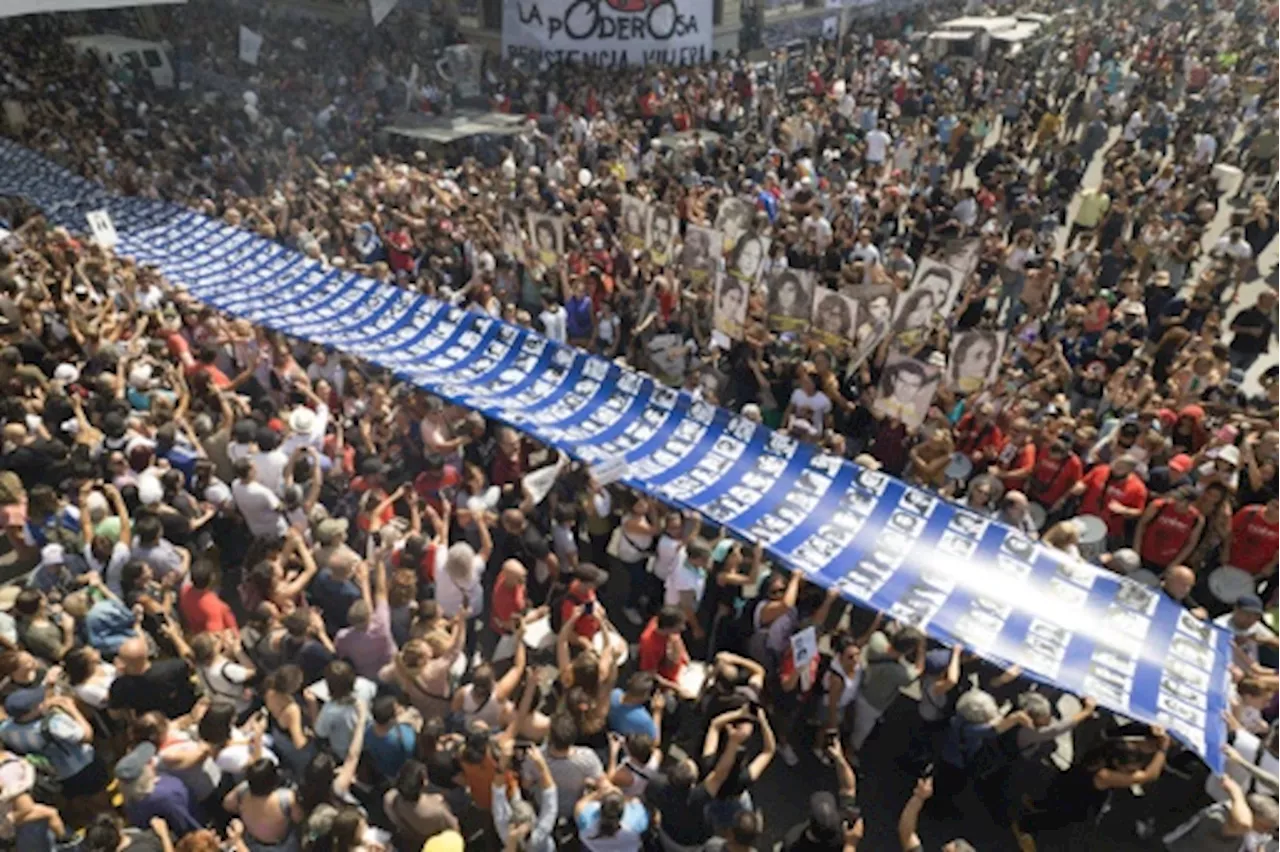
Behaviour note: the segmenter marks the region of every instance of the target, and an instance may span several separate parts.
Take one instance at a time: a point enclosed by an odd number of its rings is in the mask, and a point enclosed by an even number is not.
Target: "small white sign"
[[[369,6],[373,24],[375,28],[386,18],[397,5],[398,0],[369,0]]]
[[[93,241],[105,248],[110,248],[116,246],[118,239],[117,231],[107,210],[101,209],[87,213],[86,217]]]
[[[808,691],[812,685],[812,679],[810,673],[810,664],[818,655],[817,635],[815,627],[811,625],[791,636],[790,641],[795,668],[800,674],[802,691]]]
[[[624,456],[618,456],[591,466],[591,472],[595,480],[599,485],[604,486],[617,481],[626,476],[629,471],[629,465]]]
[[[241,25],[239,29],[239,58],[248,64],[257,66],[263,42],[263,36],[247,27]]]

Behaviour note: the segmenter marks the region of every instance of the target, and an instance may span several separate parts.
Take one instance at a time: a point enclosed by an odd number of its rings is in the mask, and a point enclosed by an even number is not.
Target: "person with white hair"
[[[482,581],[486,565],[492,553],[493,545],[487,525],[482,523],[477,525],[481,546],[479,552],[466,542],[453,543],[448,549],[438,548],[435,581],[436,600],[443,615],[452,617],[465,610],[471,618],[480,615],[484,607],[484,596]]]
[[[1012,743],[1003,735],[1017,728],[1032,727],[1032,717],[1023,709],[1002,716],[997,702],[991,694],[980,689],[973,689],[957,698],[954,714],[940,753],[940,759],[935,771],[935,804],[940,802],[943,809],[953,808],[951,801],[966,787],[970,780],[981,781],[1003,768],[1013,757]]]
[[[541,749],[524,748],[510,740],[501,744],[504,751],[500,763],[502,770],[493,786],[492,811],[495,829],[506,850],[518,850],[522,852],[553,852],[556,848],[553,832],[559,813],[556,785]],[[506,779],[509,768],[518,770],[525,760],[533,766],[536,774],[537,808],[521,797],[518,788],[513,799],[509,794]]]

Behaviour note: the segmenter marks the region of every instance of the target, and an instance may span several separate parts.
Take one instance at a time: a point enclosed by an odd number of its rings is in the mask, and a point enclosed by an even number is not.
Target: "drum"
[[[1140,568],[1128,575],[1129,579],[1146,586],[1154,588],[1159,586],[1160,580],[1156,574],[1148,569],[1144,568]]]
[[[1212,173],[1220,192],[1225,192],[1238,187],[1243,176],[1240,168],[1224,163],[1218,163],[1213,166]]]
[[[617,666],[622,666],[629,660],[629,646],[625,639],[618,634],[607,631],[602,626],[592,638],[592,645],[597,653],[603,653],[605,646],[606,636],[610,637],[612,648]]]
[[[1047,519],[1047,512],[1043,507],[1036,503],[1028,503],[1028,515],[1032,521],[1037,531],[1043,530]]]
[[[1074,519],[1080,531],[1078,548],[1084,561],[1095,562],[1106,550],[1107,527],[1102,519],[1093,515],[1080,515]]]
[[[973,464],[969,457],[962,453],[956,452],[952,456],[943,474],[948,481],[958,484],[965,483],[973,472]]]
[[[1210,574],[1208,578],[1208,586],[1212,595],[1224,604],[1233,606],[1241,596],[1256,593],[1256,582],[1253,576],[1241,569],[1231,566],[1221,566]]]

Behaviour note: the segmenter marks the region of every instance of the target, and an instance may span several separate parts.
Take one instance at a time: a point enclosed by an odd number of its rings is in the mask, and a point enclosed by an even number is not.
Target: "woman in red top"
[[[684,613],[675,607],[663,607],[659,614],[651,619],[640,636],[638,646],[639,670],[653,672],[664,681],[663,687],[677,685],[682,672],[689,659],[681,635],[686,625]]]
[[[1183,564],[1197,544],[1205,526],[1205,519],[1193,503],[1194,492],[1192,488],[1184,486],[1172,491],[1168,497],[1152,501],[1141,517],[1135,535],[1135,548],[1145,567],[1158,574],[1169,566]]]

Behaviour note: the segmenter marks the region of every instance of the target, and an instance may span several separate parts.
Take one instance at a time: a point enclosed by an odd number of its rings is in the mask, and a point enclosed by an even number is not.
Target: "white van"
[[[109,66],[136,69],[144,68],[149,71],[156,88],[171,89],[175,87],[175,74],[169,57],[164,47],[160,43],[121,36],[119,35],[96,35],[71,37],[66,40],[79,53],[93,53]]]

